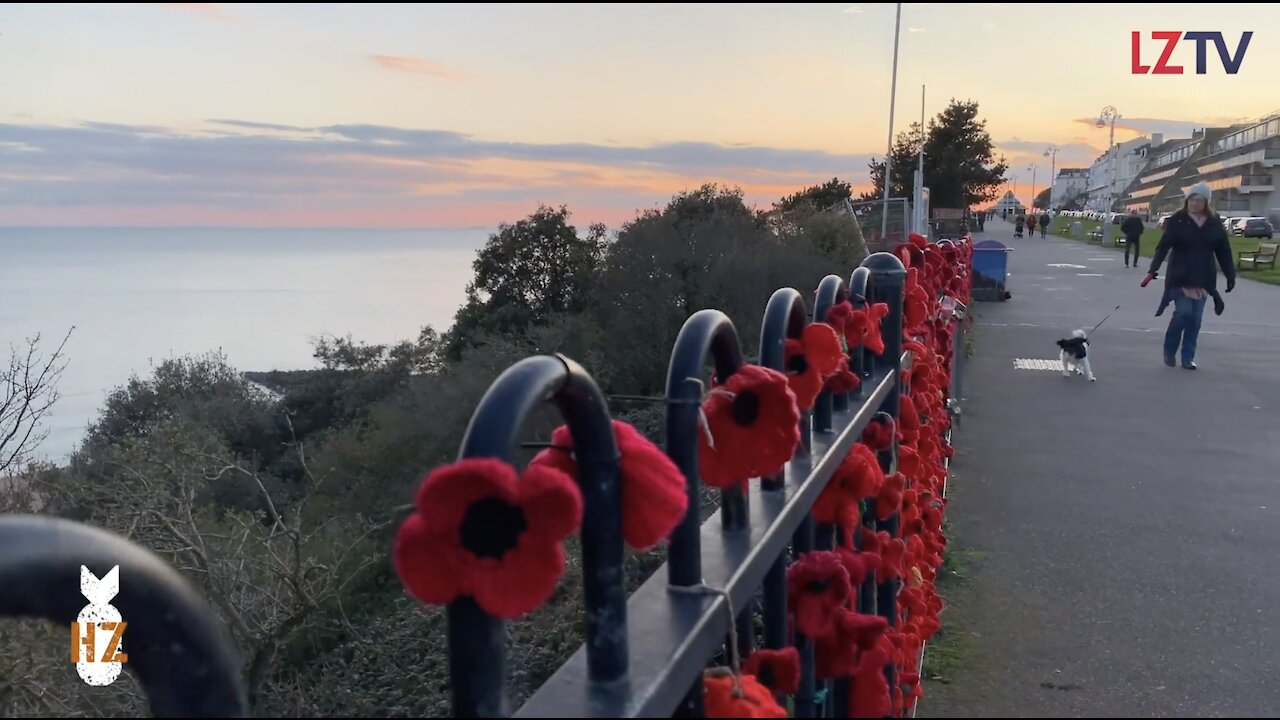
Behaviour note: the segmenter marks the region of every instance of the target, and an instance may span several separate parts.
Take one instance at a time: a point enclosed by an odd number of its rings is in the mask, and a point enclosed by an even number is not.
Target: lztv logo
[[[1141,31],[1133,31],[1131,35],[1132,51],[1132,74],[1138,75],[1149,74],[1164,74],[1175,75],[1184,74],[1184,67],[1180,65],[1169,65],[1170,60],[1180,41],[1193,41],[1196,46],[1196,64],[1195,74],[1200,75],[1208,74],[1207,66],[1208,42],[1213,42],[1225,73],[1231,75],[1238,73],[1253,34],[1253,31],[1244,31],[1234,53],[1229,55],[1226,40],[1220,31],[1154,31],[1150,33],[1152,40],[1164,40],[1165,46],[1154,66],[1142,64],[1141,50],[1142,36]]]

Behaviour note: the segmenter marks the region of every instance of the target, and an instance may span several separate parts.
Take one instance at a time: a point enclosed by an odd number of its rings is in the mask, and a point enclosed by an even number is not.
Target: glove
[[[1225,292],[1230,293],[1234,289],[1236,281],[1234,277],[1229,277],[1227,280],[1226,288]]]
[[[1141,283],[1141,287],[1145,288],[1149,283],[1157,277],[1157,273],[1148,273],[1145,277]]]

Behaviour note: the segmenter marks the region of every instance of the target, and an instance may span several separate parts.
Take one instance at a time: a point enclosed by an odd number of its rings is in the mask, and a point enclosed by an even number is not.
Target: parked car
[[[1252,237],[1271,239],[1273,236],[1273,227],[1267,218],[1250,218],[1243,224],[1242,236],[1248,238],[1254,238]]]

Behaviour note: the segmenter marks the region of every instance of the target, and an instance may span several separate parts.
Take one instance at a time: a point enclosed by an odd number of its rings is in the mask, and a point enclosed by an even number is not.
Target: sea
[[[38,455],[58,463],[75,449],[109,393],[135,375],[146,376],[166,358],[220,351],[241,372],[316,368],[314,342],[325,335],[386,344],[416,337],[423,325],[443,331],[450,326],[472,276],[472,263],[493,229],[366,230],[362,229],[76,228],[0,227],[0,341],[6,367],[10,349],[25,352],[28,340],[39,336],[39,348],[47,357],[67,336],[64,370],[57,387],[60,396],[43,426],[49,432]]]

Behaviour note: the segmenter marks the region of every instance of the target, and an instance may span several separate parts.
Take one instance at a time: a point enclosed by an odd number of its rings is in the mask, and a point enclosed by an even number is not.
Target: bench
[[[1276,269],[1277,250],[1280,249],[1280,243],[1261,243],[1256,251],[1239,251],[1238,256],[1238,269],[1242,270],[1249,269],[1259,269],[1263,266],[1269,266],[1272,270]],[[1249,267],[1244,267],[1247,262]]]

